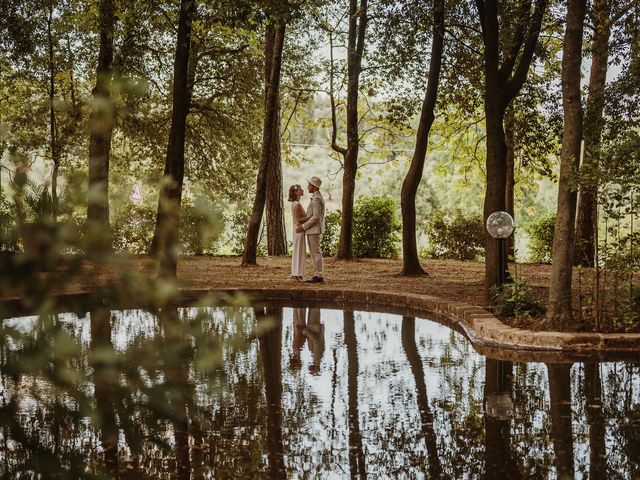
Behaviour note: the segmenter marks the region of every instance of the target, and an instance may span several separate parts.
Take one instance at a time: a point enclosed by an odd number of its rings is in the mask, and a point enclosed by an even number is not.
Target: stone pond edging
[[[426,294],[393,292],[367,289],[353,290],[336,289],[323,285],[300,284],[288,287],[272,287],[256,288],[238,286],[222,288],[180,288],[181,301],[187,303],[196,301],[206,295],[218,296],[221,302],[226,302],[225,295],[243,294],[247,296],[248,303],[275,302],[282,306],[295,306],[304,307],[310,304],[320,307],[391,313],[429,319],[447,326],[464,335],[479,353],[493,359],[509,361],[558,363],[566,363],[579,361],[640,360],[640,334],[572,333],[545,331],[533,331],[505,325],[489,311],[481,307],[446,300]],[[86,305],[86,301],[96,301],[94,290],[84,290],[55,297],[64,303],[64,299],[75,299],[78,305]],[[23,304],[20,296],[10,299],[3,299],[2,303],[13,302],[16,313],[28,314],[33,307]],[[133,300],[126,308],[137,308]],[[82,312],[84,307],[80,306],[78,310]]]
[[[415,316],[421,315],[447,325],[466,335],[478,351],[489,356],[516,360],[542,354],[541,361],[553,361],[553,358],[564,359],[566,355],[591,356],[614,352],[625,353],[640,359],[640,334],[572,333],[545,331],[535,331],[512,327],[504,324],[489,311],[481,307],[455,302],[449,302],[433,296],[413,293],[401,293],[372,290],[344,290],[302,286],[286,288],[240,288],[205,290],[210,293],[244,293],[254,301],[299,302],[315,302],[332,304],[337,306],[354,305],[385,310],[406,311]],[[183,290],[183,295],[187,299],[203,294],[204,290]]]

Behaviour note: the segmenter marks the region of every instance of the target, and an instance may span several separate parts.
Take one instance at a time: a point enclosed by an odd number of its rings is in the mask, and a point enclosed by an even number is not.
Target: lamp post
[[[492,237],[498,239],[498,264],[499,274],[497,288],[501,287],[505,281],[506,260],[505,245],[504,240],[510,236],[513,232],[515,224],[513,218],[508,212],[502,211],[498,211],[493,213],[487,218],[486,225],[487,230]]]

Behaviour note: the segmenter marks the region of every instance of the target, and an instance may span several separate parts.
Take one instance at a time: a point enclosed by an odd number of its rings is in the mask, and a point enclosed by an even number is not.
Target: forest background
[[[20,35],[5,36],[1,73],[0,192],[4,218],[11,218],[10,183],[18,165],[25,165],[38,194],[47,189],[68,206],[59,212],[81,223],[85,213],[83,203],[73,201],[86,195],[88,132],[98,42],[96,2],[51,1],[48,8],[38,8],[39,2],[6,2],[7,25]],[[184,218],[209,219],[208,240],[200,246],[195,222],[183,224],[183,253],[241,254],[244,226],[252,201],[261,143],[261,123],[264,112],[262,80],[263,45],[261,27],[250,22],[212,21],[203,15],[194,28],[199,42],[198,67],[194,84],[194,105],[187,121]],[[142,254],[150,249],[171,111],[173,32],[178,3],[137,1],[120,4],[114,42],[116,79],[113,90],[117,123],[112,136],[109,197],[116,250]],[[421,18],[426,30],[428,12],[426,3],[414,2],[406,12],[389,10],[386,21],[369,26],[372,37],[363,66],[360,107],[363,122],[356,196],[387,196],[395,199],[398,211],[401,184],[413,151],[421,97],[427,75],[428,37],[408,24]],[[329,211],[339,209],[342,192],[340,158],[331,149],[331,112],[328,71],[330,51],[326,26],[339,30],[344,19],[336,1],[315,10],[315,18],[306,18],[296,24],[285,42],[281,96],[283,185],[303,184],[311,174],[321,176]],[[479,93],[462,80],[451,81],[432,131],[422,186],[417,195],[417,221],[420,246],[428,244],[428,226],[436,216],[481,218],[484,189],[485,135]],[[535,102],[522,102],[539,123],[532,132],[518,132],[516,204],[518,258],[529,258],[526,226],[555,210],[555,187],[561,118],[558,111],[559,75],[544,72],[547,91],[532,83]],[[403,49],[386,29],[391,21],[413,45]],[[343,46],[333,46],[336,77],[346,69]],[[144,200],[135,203],[129,198],[138,183]],[[464,107],[447,99],[467,94]],[[334,92],[339,101],[345,94],[343,81]],[[394,61],[390,58],[395,48],[403,52]],[[344,105],[337,104],[337,115],[344,117]],[[290,238],[290,217],[287,211],[287,233]],[[554,69],[561,59],[556,55]]]

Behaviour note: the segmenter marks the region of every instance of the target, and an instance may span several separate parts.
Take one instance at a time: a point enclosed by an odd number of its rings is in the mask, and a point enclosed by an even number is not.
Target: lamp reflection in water
[[[485,400],[485,413],[490,416],[498,420],[508,420],[513,418],[514,405],[510,393],[506,392],[496,392],[487,396]]]

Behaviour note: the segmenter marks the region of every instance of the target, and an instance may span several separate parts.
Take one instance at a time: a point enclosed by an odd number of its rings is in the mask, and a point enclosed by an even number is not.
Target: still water
[[[2,323],[0,406],[0,473],[3,478],[195,478],[218,479],[291,478],[326,479],[515,478],[640,478],[640,363],[514,363],[489,359],[477,353],[464,336],[434,321],[388,314],[313,308],[222,308],[183,308],[159,312],[97,309],[87,313],[5,319]]]

